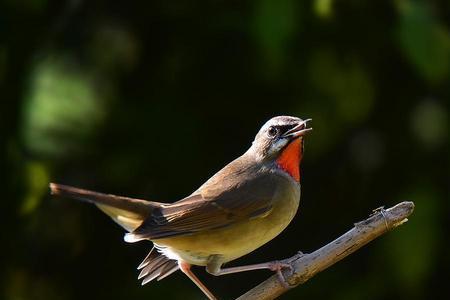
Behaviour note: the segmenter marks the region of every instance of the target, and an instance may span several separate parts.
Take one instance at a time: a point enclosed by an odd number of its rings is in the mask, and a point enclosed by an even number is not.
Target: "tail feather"
[[[95,204],[100,209],[112,218],[117,223],[130,232],[138,228],[154,209],[160,207],[160,203],[138,199],[101,193],[59,184],[50,183],[51,194],[75,199]]]
[[[155,259],[145,267],[142,269],[138,277],[138,279],[141,279],[148,276],[150,273],[154,273],[154,271],[159,269],[162,265],[166,263],[167,259],[163,256],[162,255],[158,255]]]
[[[153,248],[137,269],[142,269],[137,279],[142,279],[142,285],[144,285],[151,281],[155,279],[160,280],[170,275],[179,269],[177,261],[170,259],[159,253]]]
[[[95,204],[99,208],[108,215],[116,222],[128,231],[131,232],[141,225],[144,220],[151,214],[153,210],[161,207],[161,203],[132,198],[100,193],[92,191],[54,183],[50,183],[51,194],[75,199]],[[138,270],[141,270],[138,279],[142,279],[142,286],[155,279],[160,280],[170,275],[179,269],[178,262],[167,257],[159,253],[154,246],[142,263],[138,266]]]
[[[178,262],[174,260],[170,260],[169,262],[165,264],[164,268],[161,272],[159,276],[157,277],[157,281],[159,281],[165,278],[173,273],[179,269],[179,267]]]
[[[155,247],[153,247],[145,258],[137,268],[139,270],[140,270],[145,267],[154,259],[154,255],[155,255],[153,251],[155,250]]]

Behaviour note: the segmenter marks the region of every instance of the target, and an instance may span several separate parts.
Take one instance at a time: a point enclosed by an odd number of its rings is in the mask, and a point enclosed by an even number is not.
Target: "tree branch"
[[[366,244],[390,230],[393,229],[407,221],[407,217],[414,211],[414,202],[401,202],[395,206],[386,210],[383,208],[376,209],[370,217],[363,221],[355,224],[353,228],[335,240],[319,249],[309,254],[297,255],[286,260],[292,267],[292,270],[287,269],[282,271],[286,282],[284,285],[276,274],[261,283],[238,298],[236,300],[263,299],[274,299],[292,288],[304,283],[318,273],[324,270],[357,250]]]

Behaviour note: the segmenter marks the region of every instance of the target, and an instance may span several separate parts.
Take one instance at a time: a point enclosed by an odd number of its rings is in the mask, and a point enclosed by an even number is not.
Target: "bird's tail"
[[[141,225],[144,220],[150,215],[153,210],[160,207],[161,203],[132,198],[100,193],[92,191],[54,183],[50,183],[51,194],[76,199],[94,204],[107,214],[116,222],[128,231],[131,232]],[[155,279],[160,280],[170,275],[179,269],[177,261],[170,259],[159,253],[154,247],[147,256],[138,268],[140,270],[139,279],[142,279],[142,285],[143,285]]]
[[[75,199],[95,204],[99,208],[113,219],[117,223],[127,230],[129,232],[131,232],[141,225],[144,220],[150,215],[153,210],[160,207],[161,203],[126,197],[100,193],[92,191],[54,183],[50,183],[51,194]]]

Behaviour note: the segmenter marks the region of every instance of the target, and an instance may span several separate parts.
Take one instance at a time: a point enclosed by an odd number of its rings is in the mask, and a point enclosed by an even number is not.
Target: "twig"
[[[276,274],[261,283],[238,298],[238,300],[260,299],[274,299],[292,288],[304,283],[318,273],[324,270],[357,250],[366,244],[390,230],[402,224],[407,221],[407,217],[414,211],[414,202],[401,202],[395,206],[386,210],[383,208],[376,209],[370,217],[362,222],[356,223],[353,228],[335,240],[310,254],[298,255],[286,260],[292,266],[292,270],[287,269],[282,272],[287,283],[283,285],[279,278]]]

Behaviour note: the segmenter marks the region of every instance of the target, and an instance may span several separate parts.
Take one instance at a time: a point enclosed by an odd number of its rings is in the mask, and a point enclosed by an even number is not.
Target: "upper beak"
[[[308,132],[312,130],[312,128],[311,127],[307,128],[307,122],[311,121],[313,119],[306,119],[291,129],[286,132],[282,137],[285,138],[289,138],[293,139],[304,135]]]

